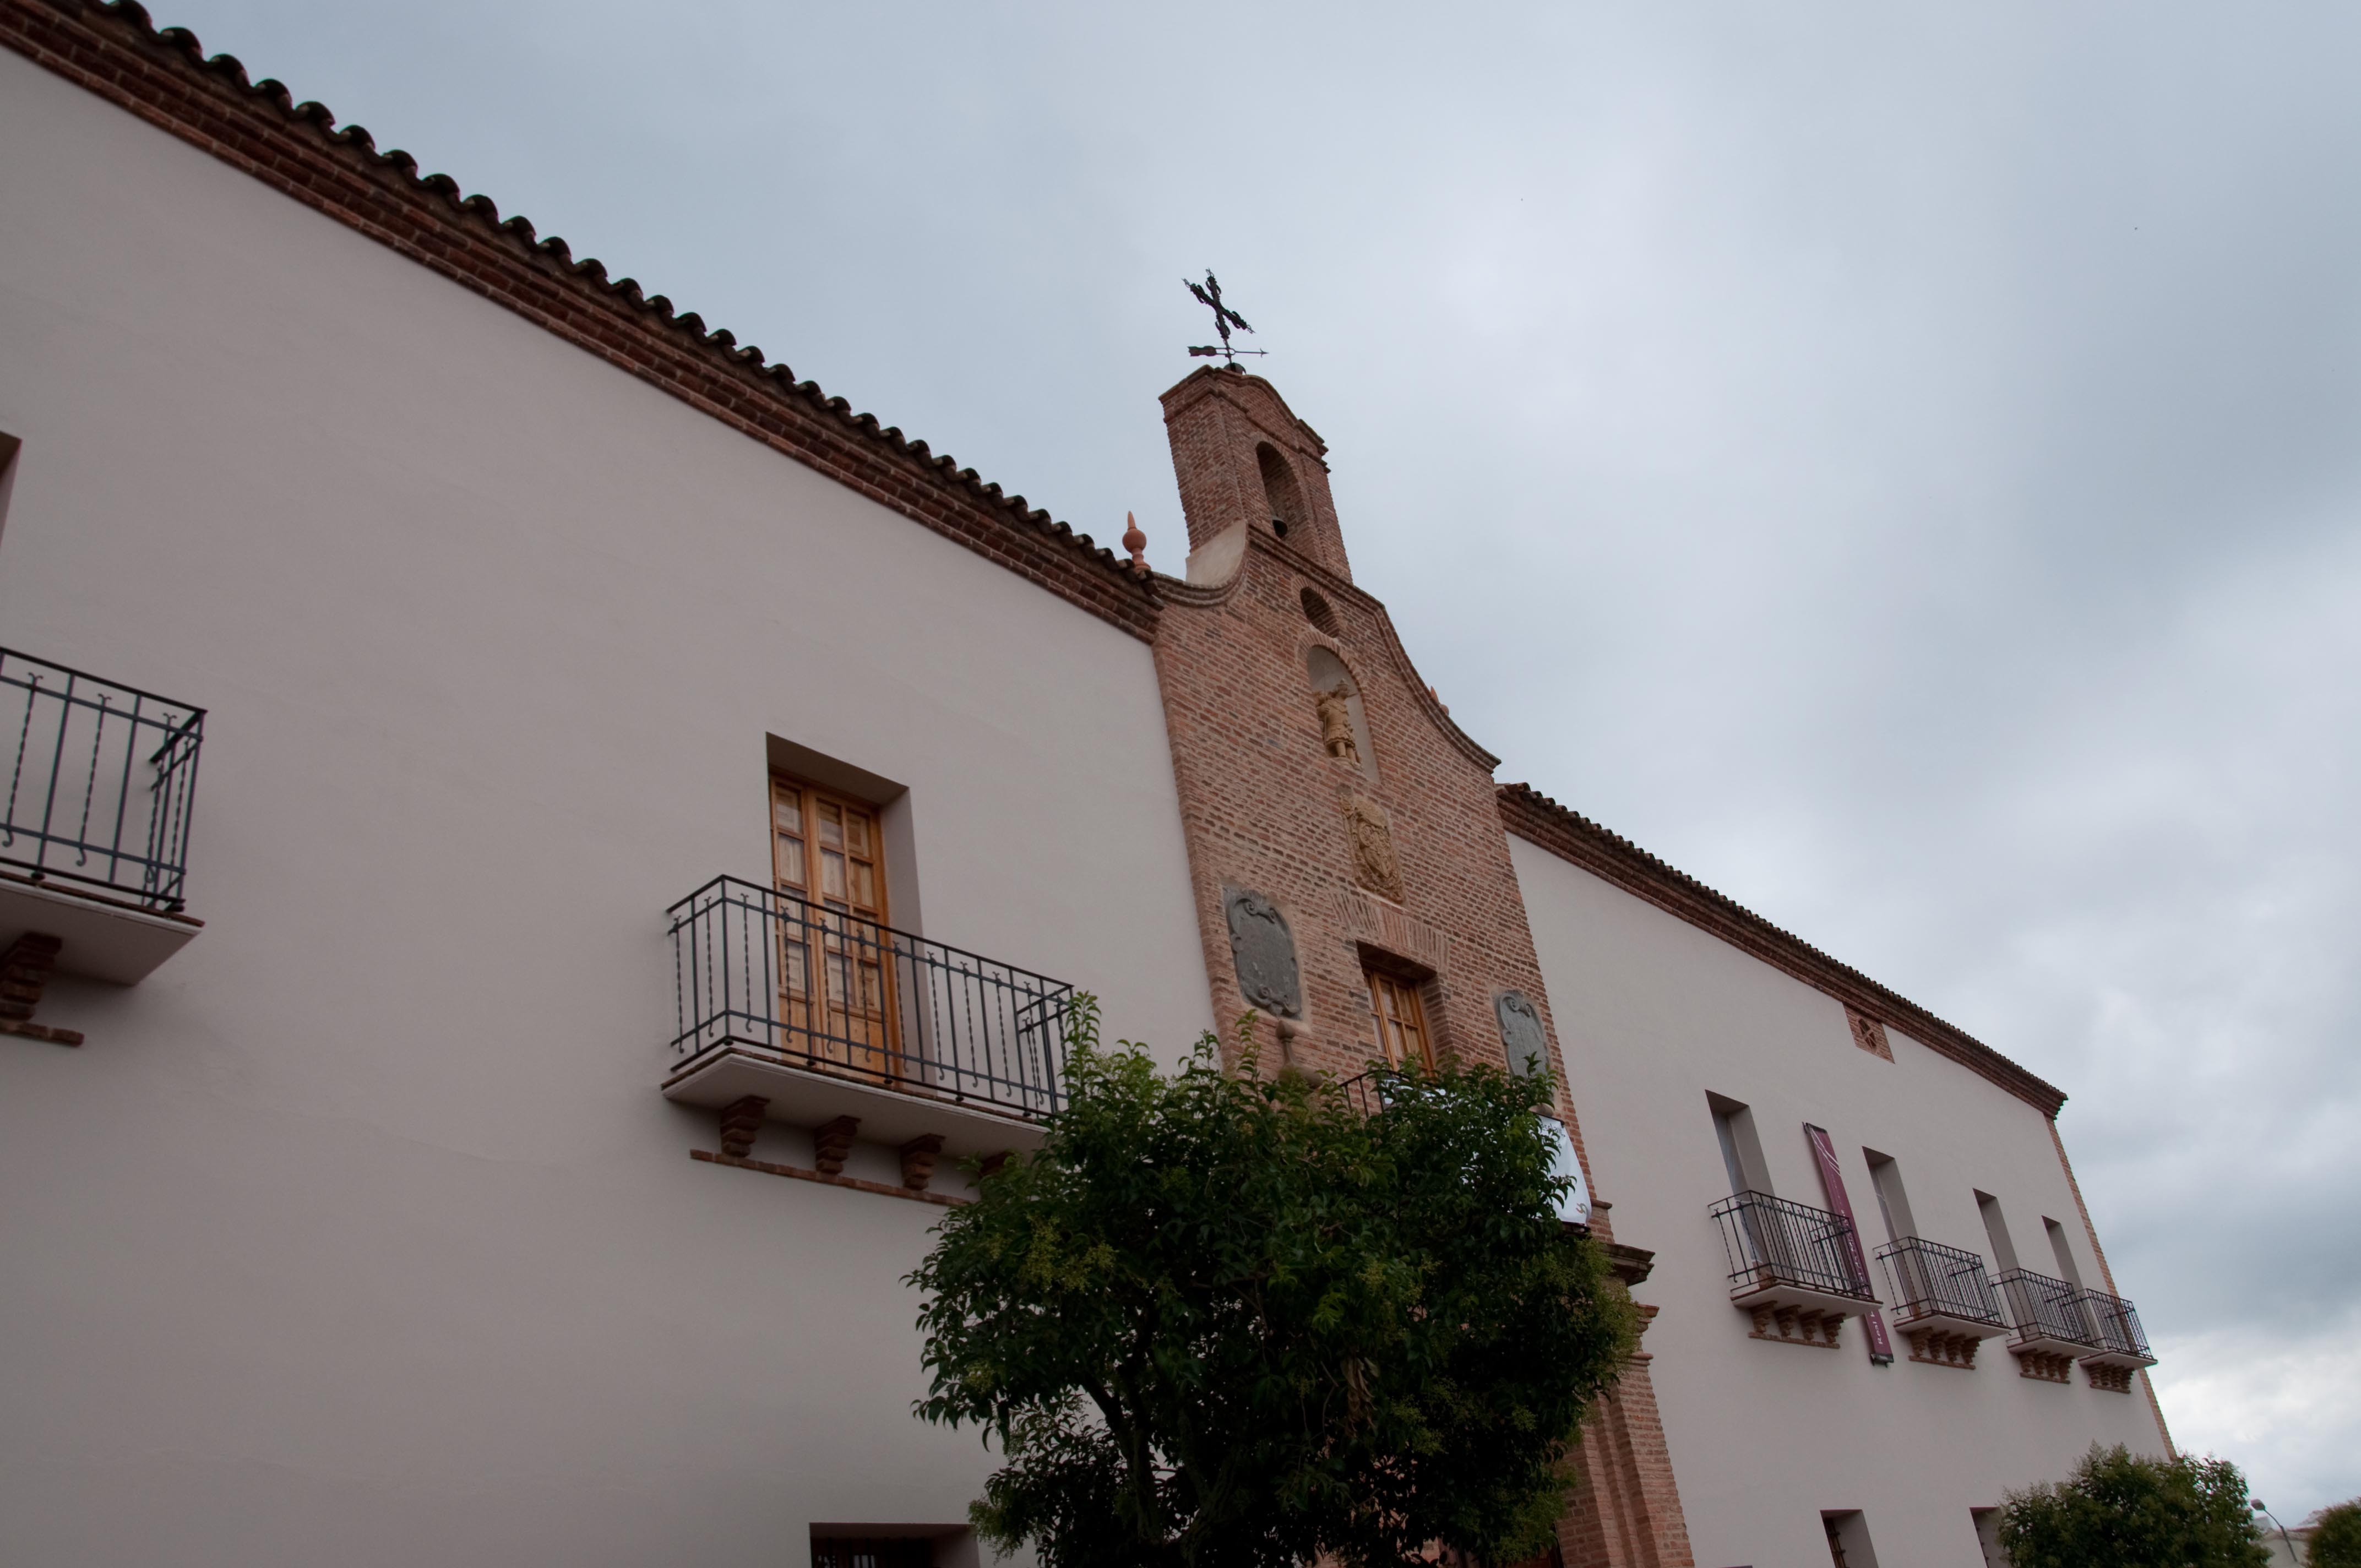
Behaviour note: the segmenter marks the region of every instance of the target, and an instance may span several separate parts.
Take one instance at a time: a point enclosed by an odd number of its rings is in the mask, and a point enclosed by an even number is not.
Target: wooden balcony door
[[[772,784],[774,880],[781,898],[781,1014],[791,1052],[888,1080],[897,1078],[891,938],[884,928],[886,912],[881,838],[873,808],[793,779],[774,775]]]
[[[1417,986],[1389,975],[1373,970],[1367,972],[1372,1011],[1381,1049],[1388,1063],[1399,1069],[1432,1071],[1434,1066],[1431,1038]]]

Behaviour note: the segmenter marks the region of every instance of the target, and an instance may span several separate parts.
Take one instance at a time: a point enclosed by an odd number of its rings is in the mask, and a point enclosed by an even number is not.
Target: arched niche
[[[1295,536],[1308,520],[1301,488],[1288,461],[1273,445],[1267,442],[1257,444],[1257,460],[1266,495],[1271,526],[1279,538]]]
[[[1306,652],[1307,673],[1314,700],[1323,709],[1323,744],[1335,757],[1339,749],[1325,711],[1330,704],[1323,699],[1342,696],[1352,745],[1352,753],[1339,760],[1357,762],[1360,773],[1371,782],[1378,777],[1375,754],[1357,684],[1340,657],[1331,649],[1315,643]]]

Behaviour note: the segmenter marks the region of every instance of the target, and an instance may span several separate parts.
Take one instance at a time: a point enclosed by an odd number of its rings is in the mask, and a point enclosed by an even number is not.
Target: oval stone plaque
[[[1496,1012],[1508,1064],[1512,1074],[1521,1077],[1536,1076],[1549,1069],[1546,1033],[1535,1004],[1519,992],[1509,990],[1496,999]]]
[[[1241,992],[1246,1001],[1257,1009],[1290,1018],[1300,1017],[1302,1009],[1301,976],[1290,931],[1283,916],[1269,899],[1248,889],[1224,888],[1225,912]]]

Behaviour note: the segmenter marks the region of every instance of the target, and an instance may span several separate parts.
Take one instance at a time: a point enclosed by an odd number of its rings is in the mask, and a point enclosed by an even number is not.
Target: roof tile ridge
[[[1540,813],[1581,834],[1598,839],[1761,937],[1806,958],[1823,976],[1850,981],[1861,999],[1883,1008],[1892,1022],[1924,1043],[2029,1102],[2053,1120],[2068,1095],[2019,1063],[1870,976],[1750,909],[1620,835],[1523,783],[1499,784],[1500,801]]]
[[[141,0],[49,0],[49,8],[74,19],[93,13],[108,20],[129,24],[144,41],[177,55],[193,71],[222,78],[244,96],[267,101],[287,120],[331,147],[354,149],[373,166],[390,169],[412,186],[442,198],[456,213],[480,223],[497,237],[519,244],[529,258],[547,260],[686,336],[697,347],[774,382],[775,392],[798,398],[862,438],[932,466],[943,477],[1020,525],[1103,569],[1125,587],[1155,603],[1150,583],[1116,552],[980,476],[867,412],[855,412],[845,399],[830,396],[811,380],[797,380],[785,362],[766,362],[759,347],[740,345],[728,329],[708,329],[697,312],[678,312],[664,294],[647,295],[634,278],[611,279],[604,263],[595,258],[575,258],[562,236],[538,237],[532,221],[519,214],[503,220],[493,199],[483,193],[465,194],[456,178],[442,172],[420,173],[416,158],[399,148],[380,151],[365,126],[337,124],[332,109],[313,99],[296,102],[291,90],[274,77],[253,81],[240,59],[225,51],[207,56],[196,33],[184,27],[158,27]]]

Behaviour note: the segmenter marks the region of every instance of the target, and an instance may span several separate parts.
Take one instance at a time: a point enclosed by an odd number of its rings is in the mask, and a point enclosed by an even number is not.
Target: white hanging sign
[[[1557,1211],[1560,1219],[1566,1223],[1588,1226],[1591,1215],[1591,1201],[1578,1159],[1568,1131],[1562,1123],[1553,1117],[1543,1116],[1542,1121],[1554,1150],[1552,1176],[1567,1179],[1570,1184],[1558,1201]]]

